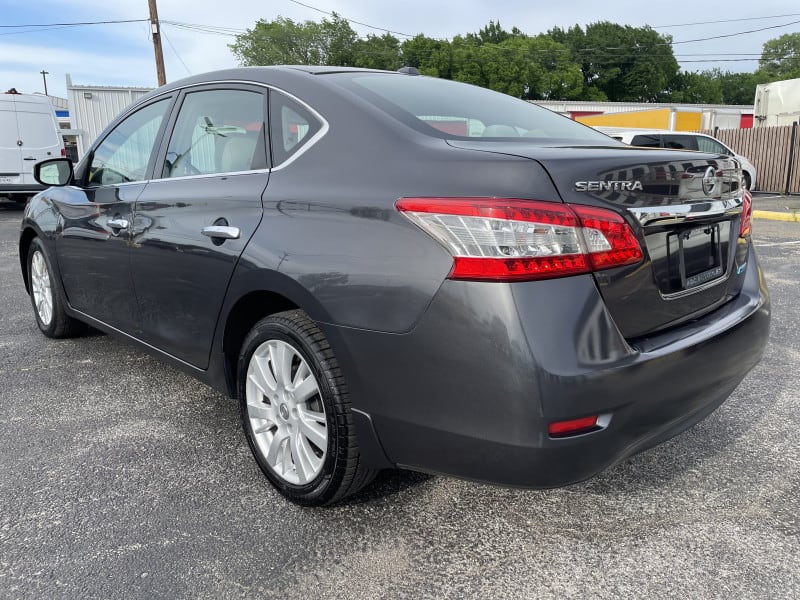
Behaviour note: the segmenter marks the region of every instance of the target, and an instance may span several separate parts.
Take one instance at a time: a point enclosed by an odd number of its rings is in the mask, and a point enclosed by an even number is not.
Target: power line
[[[777,18],[791,17],[800,16],[800,13],[791,13],[787,14],[775,15],[767,16],[729,19],[709,21],[686,23],[663,25],[654,25],[649,27],[656,29],[678,27],[701,25],[710,24],[715,24],[735,22],[748,21],[765,20]]]
[[[54,23],[38,24],[28,24],[6,25],[0,25],[0,28],[8,29],[13,28],[51,27],[64,27],[75,26],[98,25],[123,23],[144,22],[148,21],[148,19],[128,19],[124,20],[115,20],[97,21],[75,22]]]
[[[293,3],[329,16],[337,16],[349,22],[380,31],[408,38],[416,37],[414,35],[391,30],[386,28],[379,27],[371,25],[345,17],[337,13],[330,12],[304,3],[297,0],[288,0]]]
[[[164,37],[177,59],[182,64],[188,75],[192,75],[192,73],[186,64],[180,56],[171,41],[166,34],[166,32],[163,32]],[[162,20],[162,24],[164,23]]]
[[[687,40],[676,42],[671,42],[672,45],[691,43],[701,41],[705,41],[730,37],[774,29],[786,27],[800,23],[800,19],[792,22],[760,28],[727,34],[695,39],[696,40]]]

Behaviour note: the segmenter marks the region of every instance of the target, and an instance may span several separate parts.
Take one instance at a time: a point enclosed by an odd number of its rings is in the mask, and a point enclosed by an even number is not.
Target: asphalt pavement
[[[405,472],[387,472],[355,499],[328,509],[299,508],[284,501],[266,482],[249,454],[233,402],[122,341],[100,334],[64,341],[47,340],[38,332],[20,275],[16,238],[22,209],[0,201],[0,481],[0,598],[355,598],[800,598],[800,322],[800,224],[756,219],[754,235],[772,297],[773,323],[765,358],[722,407],[692,429],[579,485],[547,491],[515,490]]]

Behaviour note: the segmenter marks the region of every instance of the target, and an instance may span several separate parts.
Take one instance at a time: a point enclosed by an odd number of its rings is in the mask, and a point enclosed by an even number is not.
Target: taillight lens
[[[61,148],[60,154],[61,152],[61,157],[66,157],[66,152],[65,148]]]
[[[743,196],[743,208],[740,221],[740,228],[739,237],[743,238],[750,235],[752,227],[752,197],[749,190],[745,189]]]
[[[572,275],[639,262],[643,255],[635,235],[622,217],[613,211],[592,207],[529,200],[482,198],[404,198],[397,202],[397,209],[451,251],[455,261],[450,279],[506,281],[544,279]]]

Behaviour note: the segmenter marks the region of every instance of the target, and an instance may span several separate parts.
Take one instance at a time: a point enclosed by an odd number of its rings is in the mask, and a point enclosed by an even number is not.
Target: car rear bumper
[[[708,415],[725,400],[760,359],[768,338],[770,314],[768,294],[752,246],[742,294],[703,318],[630,344],[620,335],[603,304],[590,275],[548,281],[508,284],[446,281],[414,330],[401,336],[323,325],[348,379],[354,407],[371,417],[374,430],[389,461],[399,466],[506,485],[530,487],[551,487],[582,481],[634,453],[676,435]],[[556,440],[548,435],[548,423],[600,414],[604,429]]]

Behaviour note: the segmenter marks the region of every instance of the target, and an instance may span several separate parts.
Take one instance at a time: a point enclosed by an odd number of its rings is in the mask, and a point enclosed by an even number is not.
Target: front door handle
[[[130,226],[128,220],[121,218],[113,218],[107,221],[108,228],[117,229],[126,229]]]
[[[36,157],[24,157],[23,160],[29,161],[33,161],[37,160]]]
[[[202,228],[201,233],[204,235],[211,238],[224,239],[239,239],[241,233],[238,227],[219,225],[213,225]]]

